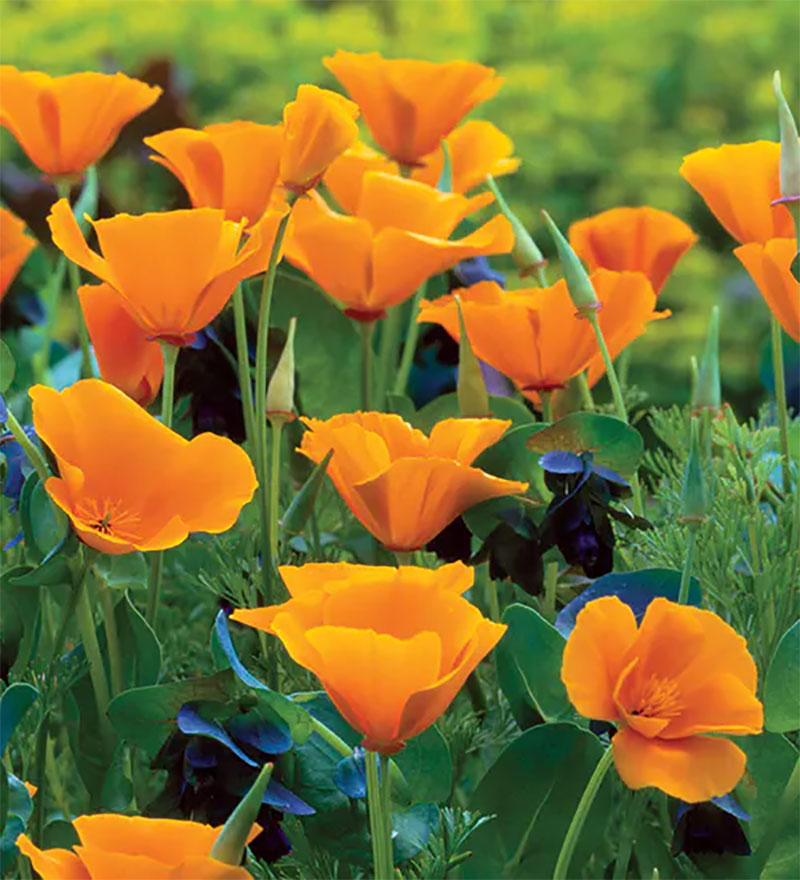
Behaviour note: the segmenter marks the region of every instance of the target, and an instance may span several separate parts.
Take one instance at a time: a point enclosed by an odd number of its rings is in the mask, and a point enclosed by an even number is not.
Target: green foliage
[[[765,725],[767,730],[777,733],[786,733],[791,731],[800,730],[800,702],[797,698],[800,693],[800,620],[784,634],[779,643],[766,675],[764,691]]]

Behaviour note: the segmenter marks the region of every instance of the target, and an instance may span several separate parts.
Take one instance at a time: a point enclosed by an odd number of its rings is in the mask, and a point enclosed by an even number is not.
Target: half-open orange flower
[[[791,273],[791,265],[797,253],[797,243],[795,239],[779,238],[762,243],[752,242],[734,249],[734,253],[746,268],[776,318],[786,332],[796,341],[800,342],[800,284]]]
[[[490,419],[447,419],[436,424],[429,437],[394,414],[359,412],[337,415],[326,421],[302,419],[309,431],[304,434],[300,451],[315,462],[321,461],[330,450],[334,450],[327,472],[342,497],[358,520],[389,549],[405,551],[421,548],[465,510],[486,499],[525,492],[527,484],[492,476],[471,465],[481,452],[498,440],[510,425],[509,421]]]
[[[139,405],[147,407],[157,396],[163,377],[163,357],[159,343],[148,338],[146,333],[128,312],[119,294],[106,283],[98,285],[85,285],[80,287],[77,292],[99,368],[101,378],[123,391]]]
[[[272,203],[278,176],[282,144],[284,135],[282,126],[262,125],[245,121],[208,125],[201,130],[182,128],[166,131],[144,139],[144,143],[160,154],[149,157],[167,168],[184,186],[194,207],[222,208],[227,219],[236,222],[246,219],[249,225],[256,223]]]
[[[49,478],[44,486],[53,500],[68,515],[78,536],[89,546],[110,554],[167,549],[183,542],[191,531],[222,533],[234,524],[242,507],[252,498],[257,482],[248,455],[230,440],[207,432],[188,441],[159,422],[116,387],[94,378],[78,382],[61,392],[38,384],[29,390],[33,405],[33,422],[39,438],[52,450],[60,476]]]
[[[112,878],[147,878],[151,880],[249,880],[251,875],[245,868],[226,864],[209,856],[223,826],[215,827],[192,821],[150,818],[115,814],[97,814],[76,817],[72,822],[80,841],[72,850],[56,848],[41,850],[23,833],[16,842],[21,852],[30,859],[34,869],[43,880],[108,880]],[[250,834],[250,840],[262,830],[255,824]]]
[[[765,242],[773,238],[794,237],[794,224],[790,213],[784,204],[771,205],[781,195],[779,175],[780,143],[767,141],[757,141],[749,143],[702,149],[686,156],[679,172],[701,196],[720,224],[740,243]]]
[[[684,221],[666,211],[645,206],[636,208],[625,207],[612,209],[572,224],[569,229],[570,244],[580,258],[586,262],[590,271],[602,268],[618,271],[638,271],[645,274],[658,294],[675,265],[698,238]]]
[[[469,674],[500,640],[507,627],[484,618],[478,609],[461,596],[473,583],[473,570],[459,562],[434,570],[412,567],[352,566],[341,562],[336,565],[308,565],[298,569],[280,568],[292,597],[282,605],[233,612],[232,619],[280,637],[292,659],[315,673],[343,717],[364,736],[363,747],[386,754],[397,753],[408,740],[432,725],[449,706]]]
[[[562,387],[569,379],[588,368],[590,382],[596,382],[602,374],[603,364],[591,324],[577,314],[564,279],[548,288],[532,288],[507,291],[494,282],[483,282],[431,301],[421,301],[418,321],[441,324],[456,341],[460,335],[455,295],[459,296],[469,341],[476,355],[509,377],[528,398],[538,401],[538,392],[547,392]],[[645,331],[647,322],[670,314],[655,311],[655,295],[647,278],[640,272],[614,272],[600,269],[590,275],[601,307],[597,315],[613,358],[631,341]]]
[[[111,147],[125,124],[155,103],[163,90],[119,73],[111,75],[89,72],[53,77],[41,72],[21,72],[11,65],[1,65],[0,70],[0,125],[10,130],[32,162],[41,170],[51,176],[76,175],[97,162]]]
[[[5,208],[0,207],[0,301],[2,299],[30,253],[36,245],[36,240],[25,233],[25,223]]]
[[[425,184],[370,170],[358,183],[360,188],[355,216],[334,212],[319,198],[304,199],[296,204],[286,247],[286,257],[314,280],[332,297],[344,305],[349,316],[366,321],[383,317],[386,309],[408,299],[424,280],[470,257],[511,251],[514,237],[510,224],[504,217],[496,216],[464,238],[453,240],[447,238],[463,218],[486,200],[483,195],[470,199],[458,194],[442,193]]]
[[[492,68],[466,61],[439,63],[409,59],[385,59],[377,52],[362,54],[339,50],[333,56],[324,59],[323,63],[339,80],[359,106],[374,140],[385,153],[403,165],[414,166],[425,156],[431,153],[473,107],[494,95],[502,83]]]
[[[110,219],[91,221],[96,232],[102,256],[88,247],[66,199],[60,199],[53,207],[48,219],[54,242],[67,257],[110,285],[122,298],[127,309],[149,336],[180,344],[191,340],[193,334],[219,314],[240,281],[265,270],[283,211],[268,211],[253,229],[251,235],[240,249],[243,225],[226,220],[223,210],[207,208],[143,214],[139,216],[120,214]]]
[[[652,785],[687,802],[698,802],[728,793],[737,783],[745,770],[745,754],[729,740],[704,734],[760,734],[763,723],[763,708],[756,697],[757,671],[744,639],[714,613],[656,598],[649,605],[639,629],[632,610],[616,597],[603,597],[588,603],[578,615],[575,627],[565,647],[561,676],[573,705],[585,717],[619,723],[620,729],[612,740],[616,767],[624,783],[633,790]]]

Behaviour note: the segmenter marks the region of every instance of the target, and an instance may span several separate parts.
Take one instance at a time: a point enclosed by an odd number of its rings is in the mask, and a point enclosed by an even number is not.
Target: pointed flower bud
[[[800,201],[800,144],[796,123],[792,112],[782,92],[780,72],[775,70],[773,77],[773,89],[778,105],[778,115],[780,127],[781,150],[780,155],[780,174],[781,196],[780,202],[795,202]]]
[[[583,265],[566,239],[546,211],[542,210],[542,215],[556,246],[564,277],[571,298],[578,312],[582,314],[590,310],[597,310],[600,306],[593,286]]]
[[[718,411],[721,405],[721,388],[719,358],[719,306],[714,306],[711,313],[708,332],[702,359],[700,365],[692,399],[692,410],[696,411],[707,408]]]
[[[681,513],[680,520],[695,526],[702,522],[706,519],[707,506],[699,443],[698,420],[693,418],[691,422],[691,435],[689,455],[684,473],[681,498]]]
[[[324,479],[327,468],[333,454],[333,448],[326,455],[314,468],[312,472],[291,502],[281,521],[281,527],[287,532],[294,534],[302,533],[311,514],[318,494]]]
[[[457,390],[457,394],[460,416],[464,418],[483,418],[489,416],[489,401],[486,387],[480,365],[471,347],[463,316],[460,299],[457,294],[454,298],[457,306],[459,325],[459,360]]]
[[[487,174],[486,181],[488,187],[495,197],[498,206],[502,214],[507,218],[511,225],[514,233],[514,244],[511,254],[515,264],[519,268],[521,278],[545,266],[547,262],[539,248],[520,220],[512,211],[500,192],[492,176]]]
[[[210,857],[227,864],[237,866],[241,863],[244,849],[261,806],[265,791],[272,775],[273,763],[267,763],[262,768],[254,783],[229,817],[210,852]]]
[[[266,398],[266,412],[270,420],[291,421],[294,417],[293,411],[294,405],[295,375],[294,352],[294,338],[296,326],[296,317],[291,317],[289,324],[287,338],[284,348],[270,380]]]

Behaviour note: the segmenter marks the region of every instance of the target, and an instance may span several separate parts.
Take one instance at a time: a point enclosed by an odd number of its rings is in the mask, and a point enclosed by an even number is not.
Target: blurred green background
[[[140,0],[1,0],[0,52],[4,63],[58,74],[85,69],[120,70],[169,85],[169,96],[137,126],[135,122],[100,167],[104,189],[113,210],[140,211],[175,207],[182,195],[167,172],[147,160],[140,136],[178,124],[199,125],[238,118],[273,123],[301,81],[338,88],[320,61],[337,48],[440,60],[466,58],[495,66],[506,80],[498,96],[473,113],[494,122],[513,139],[523,168],[500,185],[547,252],[550,246],[537,220],[540,207],[546,207],[563,228],[576,219],[618,205],[650,204],[679,214],[700,234],[700,242],[680,264],[659,300],[674,316],[656,325],[635,345],[631,377],[657,405],[688,400],[689,355],[699,354],[711,304],[719,302],[723,311],[723,377],[726,397],[746,415],[764,399],[758,366],[768,332],[767,308],[732,253],[733,243],[677,173],[683,155],[700,147],[778,136],[770,74],[780,67],[789,101],[797,103],[800,56],[800,6],[790,0],[654,0],[638,2],[595,0],[424,0],[295,2]],[[4,131],[2,158],[29,173],[32,169]]]

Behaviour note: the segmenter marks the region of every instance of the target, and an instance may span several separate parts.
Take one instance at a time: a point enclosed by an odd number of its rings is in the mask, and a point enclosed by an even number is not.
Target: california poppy
[[[791,265],[797,253],[797,241],[793,238],[776,238],[763,243],[751,242],[735,249],[734,253],[748,271],[772,312],[785,331],[796,341],[800,342],[800,285],[791,271]]]
[[[495,282],[483,282],[432,301],[421,301],[418,321],[441,324],[454,339],[459,339],[459,324],[454,295],[459,296],[470,344],[477,356],[513,380],[524,394],[536,401],[540,392],[548,392],[562,387],[569,379],[588,368],[592,383],[602,375],[603,368],[595,335],[590,323],[577,315],[564,279],[548,288],[534,288],[505,291]],[[590,276],[601,306],[598,315],[612,358],[645,330],[647,321],[668,315],[654,311],[655,295],[646,277],[640,272],[614,272],[600,269]]]
[[[21,852],[30,859],[36,873],[44,880],[104,880],[123,877],[145,877],[155,880],[249,880],[251,874],[243,867],[229,865],[209,856],[222,828],[189,821],[103,813],[76,817],[72,822],[80,841],[73,849],[40,849],[23,833],[16,841]],[[251,839],[261,830],[256,824],[249,835]]]
[[[0,301],[2,299],[30,253],[36,245],[36,240],[25,233],[26,227],[24,221],[16,217],[7,209],[0,207]]]
[[[468,257],[511,251],[514,233],[505,217],[496,216],[466,237],[450,241],[448,237],[463,217],[487,200],[482,197],[473,200],[457,194],[443,193],[425,184],[370,170],[361,180],[357,207],[353,217],[338,213],[330,208],[318,197],[302,200],[296,204],[286,247],[286,256],[321,286],[325,292],[345,306],[346,315],[365,321],[381,318],[387,309],[408,299],[424,280]]]
[[[95,163],[110,149],[124,125],[155,103],[163,90],[119,73],[111,75],[89,72],[53,77],[41,72],[22,72],[10,65],[1,65],[0,70],[0,125],[10,130],[32,162],[42,171],[53,177],[79,174]]]
[[[502,83],[492,68],[466,61],[439,63],[410,59],[385,59],[377,52],[361,54],[340,50],[322,61],[342,84],[359,107],[375,142],[388,155],[405,166],[414,166],[425,156],[431,153],[473,107],[494,95]]]
[[[714,613],[656,598],[649,605],[639,629],[632,609],[611,595],[590,602],[578,613],[576,625],[565,647],[561,676],[573,705],[585,717],[617,723],[620,728],[612,740],[616,767],[624,783],[634,790],[652,785],[684,801],[697,802],[727,793],[738,783],[745,769],[745,752],[725,738],[705,734],[759,734],[763,723],[763,708],[756,697],[757,671],[744,639]]]
[[[124,213],[105,220],[91,221],[96,232],[102,256],[88,247],[66,199],[61,199],[54,205],[48,218],[54,242],[69,258],[107,283],[120,295],[127,309],[149,336],[180,344],[190,342],[194,334],[218,315],[241,280],[265,270],[283,212],[268,211],[254,228],[251,235],[240,249],[242,225],[226,220],[221,209],[200,208],[132,216]]]
[[[147,337],[146,333],[127,311],[119,294],[105,282],[99,285],[85,285],[80,287],[77,292],[98,365],[101,378],[123,391],[138,404],[147,408],[157,395],[163,378],[163,358],[159,343]]]
[[[780,143],[766,141],[756,141],[749,143],[702,149],[685,156],[679,172],[701,196],[720,224],[740,243],[765,242],[773,238],[788,238],[794,236],[794,224],[790,213],[784,204],[770,204],[781,196],[779,175]]]
[[[490,419],[447,419],[435,425],[429,437],[396,415],[372,412],[337,415],[326,421],[302,419],[309,431],[304,434],[300,451],[315,462],[321,461],[330,449],[335,450],[327,471],[342,497],[358,520],[389,549],[404,551],[421,548],[466,509],[486,499],[525,492],[527,484],[492,476],[471,465],[481,452],[498,440],[510,425],[509,421]]]
[[[361,141],[357,141],[332,162],[326,172],[323,179],[338,208],[349,214],[356,214],[361,195],[361,187],[365,176],[370,170],[398,176],[400,171],[397,163]]]
[[[578,256],[587,264],[590,271],[602,268],[618,271],[639,271],[645,274],[658,294],[675,265],[698,238],[686,223],[671,213],[646,206],[635,208],[624,207],[612,209],[572,224],[569,230],[569,241]]]
[[[433,724],[451,703],[471,671],[494,648],[507,627],[490,621],[460,595],[473,584],[473,570],[459,562],[434,570],[410,567],[354,566],[342,563],[335,566],[308,565],[298,569],[280,568],[292,597],[281,605],[233,612],[232,619],[278,636],[293,659],[316,674],[343,717],[364,736],[363,747],[386,754],[396,753],[412,738]]]
[[[206,432],[188,441],[159,422],[117,388],[100,380],[87,378],[59,392],[38,384],[29,390],[33,405],[33,422],[40,440],[48,446],[57,461],[59,476],[49,478],[44,486],[55,503],[68,515],[78,536],[88,545],[105,553],[118,554],[141,550],[162,550],[178,545],[193,531],[220,533],[233,526],[242,508],[253,496],[257,483],[248,455],[230,440]]]

